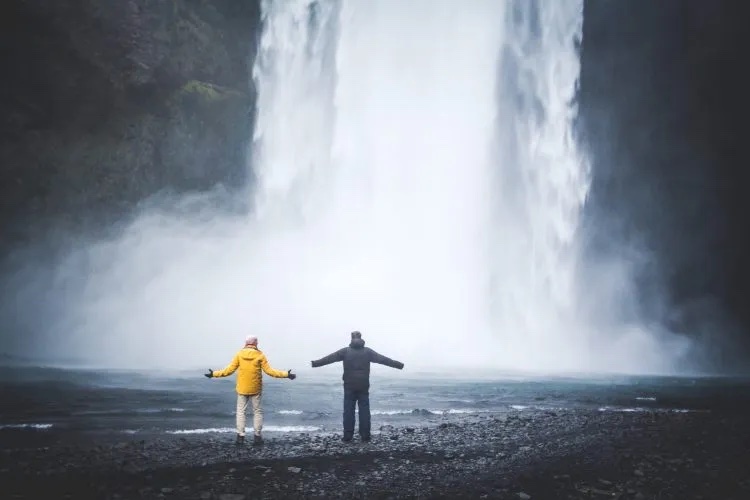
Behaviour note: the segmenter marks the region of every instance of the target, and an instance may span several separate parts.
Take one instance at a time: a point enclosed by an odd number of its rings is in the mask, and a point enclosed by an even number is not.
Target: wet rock
[[[593,487],[589,489],[589,492],[596,495],[605,496],[611,496],[614,494],[610,491],[606,491],[596,488]]]
[[[237,450],[225,440],[195,439],[181,443],[177,440],[157,440],[149,449],[150,461],[140,464],[151,470],[151,484],[170,484],[153,465],[157,462],[171,467],[208,462],[210,469],[186,474],[169,498],[198,498],[201,491],[244,491],[248,484],[258,484],[258,497],[331,497],[353,495],[353,489],[367,488],[368,495],[379,498],[395,497],[438,496],[448,491],[462,491],[475,498],[492,490],[499,496],[516,498],[526,484],[546,484],[564,498],[633,498],[636,491],[662,491],[669,498],[694,498],[675,493],[663,471],[669,471],[667,462],[639,450],[632,452],[633,459],[624,460],[617,452],[622,447],[602,445],[618,438],[617,425],[631,425],[630,421],[614,415],[592,418],[591,431],[570,433],[582,419],[576,414],[562,412],[564,434],[558,436],[561,425],[543,417],[529,419],[530,426],[521,433],[503,427],[504,439],[495,439],[497,429],[490,418],[480,422],[457,418],[454,430],[445,434],[437,424],[427,430],[416,428],[412,434],[397,426],[391,431],[401,438],[397,441],[390,440],[388,433],[374,436],[373,442],[366,446],[339,443],[339,437],[310,435],[275,439],[262,450],[250,449]],[[640,470],[644,476],[632,477],[623,487],[605,478],[610,472],[601,469],[598,476],[582,465],[611,457],[618,470]],[[116,465],[117,453],[110,450],[110,457],[92,452],[85,457],[72,448],[65,459],[77,467],[92,467],[99,458]],[[564,463],[576,474],[535,474],[536,464],[544,465],[562,453],[574,459]],[[515,450],[534,442],[527,452],[506,454],[495,447],[504,446]],[[484,480],[496,481],[500,474],[508,484],[503,494],[496,484],[489,486]],[[650,445],[653,439],[667,440],[673,429],[668,433],[646,437],[644,441]],[[6,462],[14,465],[20,462],[40,464],[18,455]],[[678,452],[685,463],[698,457],[688,452]],[[138,496],[133,490],[131,495],[117,487],[123,498]],[[709,467],[721,471],[721,462],[715,461]],[[694,462],[705,468],[709,463],[704,458]],[[644,433],[635,432],[628,439],[640,439]],[[300,473],[311,463],[302,484]],[[666,445],[663,457],[674,459]],[[324,452],[314,451],[316,446],[327,446]],[[63,455],[48,454],[50,461]],[[677,442],[682,446],[693,445],[683,440]],[[545,496],[533,490],[535,498]],[[153,492],[141,497],[155,497]],[[605,459],[600,466],[609,466]]]
[[[286,469],[289,471],[296,474],[301,472],[301,468],[299,467],[298,467],[291,466]]]
[[[524,492],[519,492],[518,494],[518,498],[521,500],[530,500],[531,498],[532,497],[528,494]]]
[[[258,17],[256,2],[174,0],[166,3],[137,0],[105,2],[87,1],[68,3],[27,0],[3,11],[11,24],[36,26],[46,34],[38,37],[35,30],[4,30],[4,45],[17,47],[19,60],[29,61],[25,71],[8,71],[1,106],[13,119],[4,123],[1,141],[0,196],[11,208],[61,226],[86,227],[91,218],[105,217],[105,212],[120,212],[164,188],[191,191],[229,181],[245,147],[248,112],[254,98],[244,92]],[[41,87],[28,84],[27,70]],[[45,191],[43,204],[38,201],[40,189]],[[54,189],[44,189],[48,182],[54,182]],[[208,81],[195,83],[198,76]]]

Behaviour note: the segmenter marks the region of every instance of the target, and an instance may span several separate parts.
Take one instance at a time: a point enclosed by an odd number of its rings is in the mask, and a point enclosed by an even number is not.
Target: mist
[[[282,369],[307,367],[310,361],[345,345],[352,330],[361,330],[368,346],[406,363],[407,370],[449,371],[459,368],[560,372],[674,373],[686,367],[690,343],[642,314],[636,278],[649,255],[624,240],[615,253],[585,254],[582,218],[591,186],[591,167],[574,134],[582,19],[582,2],[475,2],[382,0],[377,2],[263,2],[264,29],[253,75],[260,95],[248,164],[254,180],[240,195],[223,193],[155,198],[113,236],[96,241],[80,240],[64,256],[44,264],[29,254],[16,256],[1,312],[10,350],[51,362],[70,359],[81,364],[112,368],[167,369],[218,366],[227,363],[246,335],[256,335],[273,365]],[[253,207],[245,213],[228,213],[216,198],[236,195]]]

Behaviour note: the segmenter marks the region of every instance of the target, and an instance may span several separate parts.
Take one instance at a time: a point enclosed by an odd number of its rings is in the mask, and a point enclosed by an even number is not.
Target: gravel
[[[238,500],[254,498],[502,498],[512,499],[589,498],[645,499],[650,498],[750,498],[750,473],[744,465],[750,442],[750,428],[746,412],[712,413],[635,412],[631,413],[568,410],[486,415],[433,426],[381,427],[369,443],[343,443],[337,435],[306,434],[277,437],[267,436],[263,447],[236,446],[232,435],[177,437],[153,436],[116,442],[65,444],[4,448],[0,457],[0,481],[9,498],[162,498]]]

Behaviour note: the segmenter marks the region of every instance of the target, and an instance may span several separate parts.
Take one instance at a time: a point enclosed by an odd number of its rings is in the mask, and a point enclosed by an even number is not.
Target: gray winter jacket
[[[312,361],[312,367],[321,367],[339,361],[343,361],[343,380],[345,389],[354,390],[369,390],[369,383],[370,363],[377,363],[394,368],[401,369],[405,366],[403,363],[391,359],[378,353],[370,348],[365,347],[365,341],[360,338],[354,338],[350,343],[350,345],[318,360]]]

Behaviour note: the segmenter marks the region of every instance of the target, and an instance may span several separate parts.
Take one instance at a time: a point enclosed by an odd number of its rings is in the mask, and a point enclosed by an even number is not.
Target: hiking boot
[[[361,441],[364,442],[370,442],[371,438],[371,436],[369,435],[365,435],[361,436]]]
[[[342,438],[343,443],[344,442],[348,442],[352,441],[353,435],[345,433]]]
[[[241,435],[238,434],[236,440],[236,445],[243,445],[245,442],[245,436]]]
[[[254,438],[253,445],[255,446],[259,446],[263,445],[264,442],[262,436],[258,435],[255,435]]]

